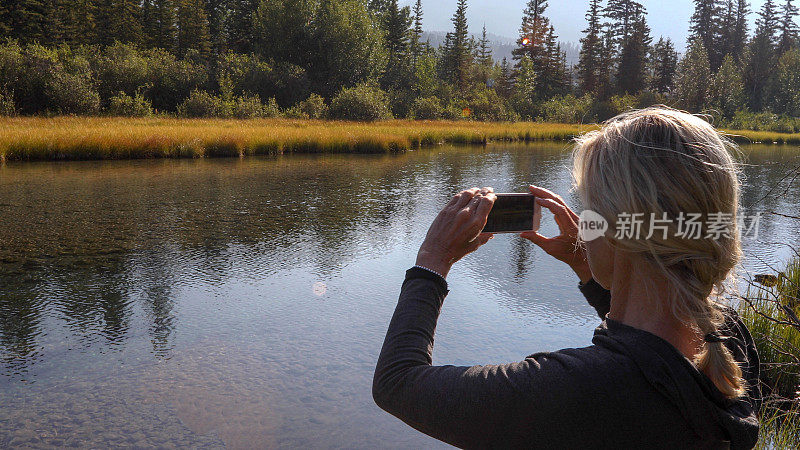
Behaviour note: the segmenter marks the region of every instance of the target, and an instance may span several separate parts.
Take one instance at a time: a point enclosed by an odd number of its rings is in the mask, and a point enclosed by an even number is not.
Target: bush
[[[13,99],[13,96],[2,92],[0,92],[0,116],[12,116],[16,115],[16,110]]]
[[[443,118],[445,112],[438,97],[433,96],[418,98],[414,101],[411,111],[411,118],[418,120],[437,120]]]
[[[91,59],[92,69],[95,77],[98,81],[98,91],[103,102],[109,101],[121,92],[133,97],[153,81],[151,77],[151,60],[141,53],[135,46],[117,42],[107,47]]]
[[[498,95],[493,89],[487,89],[476,92],[473,92],[467,100],[466,107],[471,111],[470,118],[480,121],[511,121],[518,120],[519,116],[508,107],[505,100]]]
[[[363,83],[351,88],[344,88],[332,99],[329,111],[329,116],[334,119],[344,120],[365,121],[387,120],[393,117],[389,108],[387,94],[375,85],[368,83]]]
[[[191,93],[199,89],[208,82],[206,68],[202,65],[187,59],[178,60],[175,56],[163,49],[151,49],[144,53],[149,65],[148,76],[148,88],[145,93],[157,110],[168,111],[176,111],[176,106],[187,100]]]
[[[240,119],[249,119],[261,117],[264,115],[264,106],[257,95],[249,96],[245,95],[245,96],[236,97],[233,101],[232,112],[233,117]]]
[[[299,109],[307,118],[314,119],[319,119],[325,117],[328,112],[328,106],[326,105],[323,97],[316,94],[311,94],[308,98],[297,105]]]
[[[581,97],[576,97],[571,94],[564,96],[556,97],[544,102],[540,106],[540,112],[543,120],[548,122],[565,123],[585,123],[592,122],[595,118],[592,111],[594,100],[591,96],[587,94]]]
[[[281,110],[276,98],[273,97],[268,99],[267,103],[263,107],[263,111],[262,115],[267,118],[280,117],[282,114]]]
[[[153,112],[151,102],[137,92],[133,97],[124,92],[120,92],[109,99],[109,105],[107,111],[111,116],[138,117],[144,117],[151,116]]]
[[[178,106],[177,111],[179,116],[191,118],[209,117],[228,118],[233,116],[233,107],[232,102],[227,101],[218,96],[215,96],[205,91],[199,90],[194,90],[185,101]]]

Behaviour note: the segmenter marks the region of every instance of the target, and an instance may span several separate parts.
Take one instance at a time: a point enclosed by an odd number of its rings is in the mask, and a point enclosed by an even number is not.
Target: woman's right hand
[[[535,231],[522,232],[520,236],[529,240],[540,247],[548,254],[569,265],[579,277],[582,283],[588,282],[592,277],[584,247],[578,244],[579,216],[569,208],[561,197],[546,189],[534,186],[529,186],[530,192],[536,196],[536,202],[541,206],[551,211],[559,228],[560,234],[552,238],[545,237]]]

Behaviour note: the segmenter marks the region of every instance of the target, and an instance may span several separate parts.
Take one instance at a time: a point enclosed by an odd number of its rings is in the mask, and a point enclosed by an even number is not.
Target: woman
[[[614,448],[753,448],[758,436],[758,358],[752,338],[733,310],[722,305],[721,293],[741,255],[736,219],[739,191],[738,169],[729,152],[731,146],[705,120],[662,107],[623,114],[579,140],[573,153],[575,187],[586,209],[600,214],[610,225],[605,235],[586,244],[578,239],[578,217],[557,194],[531,186],[539,204],[553,212],[561,234],[548,239],[533,231],[521,234],[551,255],[570,265],[580,279],[579,288],[604,322],[595,330],[592,347],[529,355],[522,363],[467,367],[431,366],[434,331],[441,306],[448,291],[445,279],[454,262],[488,242],[493,236],[481,232],[495,198],[491,188],[466,190],[456,195],[435,219],[419,251],[416,266],[408,271],[378,362],[373,383],[373,396],[378,405],[420,431],[459,447]],[[645,219],[639,235],[624,232],[626,217],[652,217],[663,220],[653,225]],[[704,219],[702,233],[687,233],[691,215]],[[719,217],[728,218],[728,233],[719,233]]]

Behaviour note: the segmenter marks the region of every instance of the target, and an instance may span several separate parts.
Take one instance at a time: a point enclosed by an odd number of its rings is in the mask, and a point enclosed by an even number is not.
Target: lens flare
[[[522,45],[525,46],[526,46],[530,43],[530,39],[526,38],[525,37],[522,41]]]

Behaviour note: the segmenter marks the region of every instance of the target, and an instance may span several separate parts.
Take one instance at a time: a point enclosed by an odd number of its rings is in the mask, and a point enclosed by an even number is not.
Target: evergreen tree
[[[755,34],[749,45],[749,58],[745,70],[745,89],[750,109],[756,111],[761,111],[767,104],[765,97],[766,90],[775,60],[775,36],[778,25],[773,0],[766,0],[759,13],[759,17],[756,22]]]
[[[241,29],[234,34],[235,27],[231,29],[232,36],[229,45],[236,52],[240,52],[244,49],[253,47],[253,43],[238,41],[248,35],[252,35],[258,38],[255,44],[255,49],[266,60],[278,61],[295,65],[301,67],[307,67],[310,63],[314,49],[318,46],[324,49],[325,42],[314,43],[315,35],[314,23],[319,20],[316,2],[312,0],[261,0],[258,8],[253,17],[254,25],[245,31],[244,23],[240,23]],[[239,20],[244,20],[245,13],[238,13]],[[344,52],[348,49],[330,49],[330,51]],[[333,10],[325,13],[338,17]],[[248,0],[240,0],[242,5]]]
[[[694,0],[695,6],[695,10],[691,18],[689,39],[690,45],[699,40],[708,54],[711,68],[715,71],[721,64],[723,55],[718,43],[722,34],[721,25],[721,9],[718,0]]]
[[[492,50],[490,43],[488,39],[485,23],[482,30],[481,38],[477,45],[476,52],[476,57],[478,64],[484,67],[492,67],[493,63]]]
[[[538,93],[537,95],[539,99],[548,99],[554,96],[567,94],[569,90],[569,82],[567,73],[566,60],[557,41],[554,27],[550,26],[546,39],[547,63],[546,67],[538,75]]]
[[[549,58],[548,51],[546,47],[546,41],[550,26],[549,21],[543,14],[548,6],[547,0],[530,0],[524,10],[522,23],[517,41],[517,47],[512,52],[513,57],[519,67],[519,62],[523,56],[528,56],[533,67],[536,72],[540,72],[547,67]]]
[[[654,91],[661,94],[669,94],[672,90],[678,63],[678,55],[673,44],[669,38],[665,39],[662,36],[653,48],[652,63],[652,76],[650,84],[650,88]]]
[[[422,41],[423,27],[422,25],[423,21],[423,15],[422,0],[417,0],[412,11],[413,15],[413,28],[410,41],[412,61],[415,65],[422,51]]]
[[[604,12],[604,16],[609,20],[607,28],[615,54],[621,53],[626,40],[632,34],[637,23],[645,20],[646,13],[642,4],[632,0],[609,0]]]
[[[454,31],[447,34],[445,44],[443,51],[443,75],[446,80],[455,84],[463,90],[466,86],[468,79],[468,72],[472,57],[472,53],[470,48],[468,28],[466,15],[467,5],[467,0],[458,0],[457,9],[452,19],[454,26]]]
[[[143,34],[141,18],[141,9],[139,0],[101,0],[97,6],[97,18],[96,16],[98,42],[103,45],[109,45],[116,41],[138,45],[142,44],[143,40]]]
[[[145,43],[150,47],[162,48],[171,51],[175,49],[177,32],[176,27],[176,11],[175,6],[172,0],[152,0],[146,2],[147,8],[143,8],[143,13],[148,13],[144,16],[143,25],[145,38]]]
[[[620,60],[616,76],[617,89],[619,93],[636,94],[645,88],[647,83],[647,54],[651,43],[650,32],[643,15],[638,17],[636,21],[630,24],[630,29],[628,35],[624,40],[619,59]]]
[[[410,70],[409,39],[411,32],[410,28],[411,24],[410,12],[409,7],[399,8],[397,0],[390,0],[388,8],[382,16],[382,23],[385,34],[385,45],[388,59],[387,68],[382,80],[385,89],[406,89],[410,81]]]
[[[19,40],[22,43],[28,43],[35,42],[46,43],[50,41],[50,28],[48,22],[52,15],[52,2],[49,0],[3,0],[3,4],[0,8],[4,8],[2,23],[2,27],[8,28],[11,31],[6,36]]]
[[[55,16],[49,26],[53,40],[62,43],[82,45],[92,44],[96,41],[95,28],[95,8],[92,0],[58,0],[56,3],[57,7],[52,11]]]
[[[254,42],[264,39],[260,36],[256,37],[254,23],[256,12],[262,8],[268,9],[279,8],[283,2],[279,1],[261,0],[230,0],[230,4],[226,22],[226,26],[228,37],[228,47],[235,52],[242,53],[247,53],[254,50]],[[273,25],[279,29],[285,28],[283,24],[276,23]],[[304,9],[298,10],[298,14],[302,13]]]
[[[580,89],[583,93],[598,94],[601,89],[601,76],[603,64],[607,64],[607,61],[603,61],[604,43],[601,34],[600,0],[590,0],[590,6],[586,16],[588,23],[587,29],[583,30],[584,36],[580,41],[581,45],[578,70],[579,84]]]
[[[203,0],[179,0],[177,14],[177,26],[178,30],[177,41],[177,54],[182,57],[186,55],[189,50],[196,50],[199,54],[201,58],[206,59],[210,56],[211,47],[211,43],[207,17],[204,8]]]
[[[747,17],[750,13],[748,0],[726,0],[722,6],[721,31],[721,41],[718,45],[723,56],[728,54],[732,55],[737,62],[741,63],[743,54],[746,49],[748,28]]]
[[[208,21],[208,27],[212,49],[212,53],[217,56],[223,54],[227,49],[226,23],[228,11],[228,6],[229,0],[205,0],[205,10]]]
[[[685,56],[680,62],[676,84],[676,92],[677,98],[681,106],[692,112],[701,112],[706,106],[708,101],[709,89],[711,83],[712,77],[708,55],[700,39],[695,39],[692,43]]]
[[[509,99],[513,94],[513,89],[514,85],[512,68],[506,57],[504,57],[499,68],[499,75],[496,80],[495,89],[500,96]]]
[[[779,34],[777,47],[776,51],[778,56],[783,55],[785,52],[794,47],[797,41],[798,29],[795,19],[798,14],[798,8],[793,4],[793,0],[786,0],[781,9],[781,15],[778,30]]]

